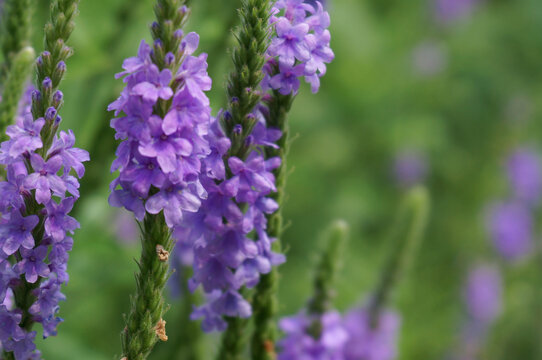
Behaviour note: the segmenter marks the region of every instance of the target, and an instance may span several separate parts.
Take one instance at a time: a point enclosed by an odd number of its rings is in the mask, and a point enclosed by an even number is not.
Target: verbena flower
[[[285,334],[284,338],[278,342],[279,350],[278,360],[295,360],[299,359],[316,360],[345,360],[344,347],[350,336],[342,321],[341,315],[334,310],[317,317],[321,325],[320,334],[317,339],[309,334],[311,325],[313,325],[315,318],[304,313],[299,314],[295,316],[284,318],[279,322],[279,327]]]
[[[533,247],[533,221],[531,212],[529,207],[519,202],[511,201],[513,202],[506,202],[496,203],[490,206],[488,210],[487,221],[487,228],[494,246],[501,256],[507,260],[511,261],[520,260],[530,253]]]
[[[211,81],[206,71],[207,66],[205,53],[197,57],[192,55],[197,48],[199,37],[194,32],[184,36],[181,45],[185,50],[178,70],[174,73],[169,69],[160,70],[151,58],[154,50],[143,41],[140,46],[137,57],[127,59],[123,65],[125,71],[116,75],[124,78],[126,86],[119,98],[109,106],[109,110],[114,110],[117,117],[111,121],[111,125],[116,131],[116,138],[123,140],[116,151],[117,157],[112,166],[112,171],[119,170],[119,176],[111,183],[110,205],[115,206],[122,206],[133,212],[138,220],[142,221],[145,213],[156,214],[163,211],[168,226],[172,228],[180,224],[185,214],[196,212],[206,194],[199,181],[202,166],[200,161],[211,151],[205,138],[208,132],[210,113],[209,101],[204,92],[210,90]],[[171,105],[160,115],[155,112],[158,101],[171,100]],[[180,30],[177,35],[182,36]]]
[[[251,288],[258,283],[260,275],[271,272],[271,267],[284,262],[284,256],[271,252],[271,245],[274,240],[268,237],[266,233],[267,221],[265,215],[277,210],[278,204],[267,196],[276,191],[272,170],[280,164],[280,159],[276,158],[265,160],[262,154],[261,145],[280,136],[275,130],[267,130],[264,117],[258,114],[259,122],[254,133],[248,138],[255,147],[245,160],[235,157],[226,156],[231,143],[222,130],[217,117],[212,119],[209,132],[206,137],[209,142],[211,153],[203,160],[200,180],[208,195],[197,213],[189,214],[180,226],[176,227],[173,234],[183,247],[193,247],[194,255],[193,259],[194,275],[189,284],[192,291],[201,285],[207,295],[207,303],[193,312],[193,319],[204,318],[203,327],[204,331],[224,330],[226,326],[223,316],[236,317],[249,317],[252,313],[250,304],[238,292],[244,286]],[[226,175],[226,167],[230,171]]]
[[[428,169],[427,159],[421,153],[410,150],[405,150],[396,154],[393,164],[393,175],[397,184],[403,187],[410,187],[422,183],[427,175]]]
[[[507,160],[506,167],[508,178],[515,198],[528,204],[535,205],[539,203],[542,192],[542,170],[540,156],[533,150],[526,148],[519,148],[512,153]]]
[[[278,90],[282,95],[296,94],[300,85],[300,78],[304,78],[306,82],[310,83],[313,92],[317,92],[320,85],[320,79],[326,72],[326,64],[331,62],[334,58],[334,54],[330,47],[330,33],[328,29],[330,22],[329,15],[320,1],[288,0],[277,0],[273,6],[271,21],[275,32],[267,53],[269,60],[264,69],[266,73],[263,83],[263,90],[272,89]]]
[[[463,18],[471,14],[475,6],[480,0],[435,0],[434,6],[435,8],[435,15],[438,20],[446,23],[455,21],[459,19]]]
[[[502,289],[501,277],[498,269],[493,266],[485,264],[481,264],[472,269],[469,273],[466,285],[464,291],[464,297],[469,317],[472,321],[488,326],[501,313]]]
[[[79,195],[77,190],[79,186],[78,179],[84,175],[84,167],[82,163],[89,160],[88,152],[73,147],[75,140],[72,131],[54,134],[52,142],[48,149],[43,149],[44,143],[41,132],[47,122],[59,124],[61,119],[53,110],[48,111],[48,118],[33,119],[31,114],[27,96],[15,125],[8,126],[7,133],[10,139],[0,145],[0,163],[6,167],[6,180],[0,183],[0,211],[3,215],[0,221],[0,290],[0,303],[6,303],[9,295],[25,281],[30,284],[37,284],[33,294],[36,298],[28,310],[33,322],[42,323],[44,337],[56,335],[56,328],[61,319],[56,316],[59,301],[64,299],[60,286],[68,281],[66,270],[68,257],[73,241],[69,235],[79,226],[76,220],[68,215]],[[16,359],[38,358],[33,341],[36,332],[28,332],[22,328],[20,310],[1,306],[0,311],[2,320],[2,342],[4,350],[14,352]],[[33,96],[38,99],[41,95],[37,90],[33,90]],[[54,95],[61,100],[61,92]]]
[[[375,324],[371,324],[369,313],[365,308],[360,308],[349,311],[344,317],[344,325],[349,337],[344,349],[344,360],[357,360],[361,359],[372,360],[391,360],[396,358],[397,354],[397,339],[400,326],[400,317],[395,313],[388,310],[381,313]]]

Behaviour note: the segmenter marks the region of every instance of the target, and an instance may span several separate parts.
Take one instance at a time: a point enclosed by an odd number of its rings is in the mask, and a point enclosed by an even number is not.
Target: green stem
[[[248,322],[247,319],[228,317],[226,320],[228,324],[228,328],[224,333],[221,341],[221,345],[217,355],[216,360],[241,360],[245,359],[243,352],[245,343],[245,334],[246,326]]]
[[[202,332],[198,323],[191,320],[190,316],[193,310],[193,306],[197,303],[198,296],[194,293],[191,293],[188,287],[188,281],[191,277],[193,271],[191,267],[183,267],[181,276],[180,277],[182,293],[181,294],[182,298],[181,303],[182,307],[180,317],[178,320],[181,326],[177,326],[178,331],[176,336],[177,340],[174,345],[178,346],[182,344],[185,346],[175,347],[176,351],[175,357],[170,357],[171,359],[188,360],[202,360],[201,347],[201,338]]]
[[[15,56],[26,46],[30,45],[31,21],[34,1],[30,0],[6,0],[4,5],[2,21],[2,35],[1,48],[3,56],[5,62],[0,69],[0,80],[3,80],[7,74],[11,71],[11,67]]]
[[[370,319],[372,326],[377,326],[381,311],[387,304],[393,290],[400,279],[408,269],[410,264],[414,259],[422,238],[427,223],[429,210],[429,196],[426,189],[422,187],[417,187],[409,191],[399,211],[392,235],[392,243],[393,249],[374,296],[369,306]]]
[[[268,127],[279,128],[282,132],[282,137],[277,141],[278,149],[266,147],[266,158],[281,157],[281,166],[274,170],[277,192],[271,195],[279,205],[279,209],[267,217],[268,221],[267,230],[269,236],[276,239],[273,245],[274,252],[281,252],[281,239],[283,228],[282,208],[284,203],[285,189],[287,174],[287,158],[290,142],[287,115],[295,98],[291,95],[282,95],[275,90],[268,106],[270,112],[267,122]],[[277,310],[277,294],[279,277],[277,269],[273,268],[270,273],[262,276],[256,288],[256,292],[253,300],[254,330],[251,341],[251,354],[253,360],[270,360],[275,359],[275,350],[276,332],[275,317]]]
[[[5,141],[7,138],[5,131],[6,127],[13,123],[18,110],[21,97],[23,94],[25,89],[25,85],[29,77],[31,66],[33,65],[35,54],[34,50],[30,47],[24,47],[15,57],[11,69],[8,74],[3,93],[2,100],[0,103],[0,141]]]
[[[266,60],[265,54],[270,43],[270,27],[269,23],[270,13],[270,0],[242,0],[240,11],[241,24],[236,36],[238,43],[232,53],[234,69],[230,74],[227,86],[227,92],[230,103],[231,120],[222,122],[226,135],[233,141],[228,155],[243,158],[250,152],[251,145],[246,143],[246,139],[252,132],[256,119],[250,115],[263,96],[258,89],[264,75],[262,70]],[[241,125],[242,131],[240,135],[236,135],[233,130],[236,125]]]
[[[126,318],[126,326],[121,334],[123,354],[128,360],[143,360],[147,358],[159,338],[157,331],[157,326],[161,320],[166,309],[162,293],[169,275],[169,266],[168,261],[162,261],[157,252],[157,247],[160,246],[170,253],[174,245],[170,238],[170,233],[162,214],[154,215],[147,214],[140,226],[142,234],[142,250],[141,257],[138,263],[139,272],[136,276],[136,293],[131,299],[131,309]]]

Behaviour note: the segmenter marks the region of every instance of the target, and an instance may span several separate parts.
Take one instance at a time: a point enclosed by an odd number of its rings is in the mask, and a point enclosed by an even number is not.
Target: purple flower
[[[162,187],[159,192],[151,196],[147,201],[145,207],[148,212],[152,214],[158,214],[163,209],[166,223],[169,227],[173,227],[181,222],[183,212],[196,212],[201,204],[200,199],[195,195],[188,191],[184,191],[184,186],[167,182]]]
[[[528,207],[522,204],[515,202],[497,203],[493,205],[488,209],[487,224],[488,231],[497,250],[506,260],[513,261],[523,258],[530,253],[533,246],[533,223],[532,216]]]
[[[9,125],[5,133],[12,138],[8,141],[3,143],[1,148],[2,156],[2,163],[6,164],[6,156],[9,158],[15,159],[26,152],[31,152],[42,147],[43,146],[42,141],[40,136],[40,132],[45,122],[43,118],[33,121],[32,114],[28,114],[23,117],[22,126],[16,125]]]
[[[132,88],[132,93],[135,95],[140,95],[143,99],[152,103],[156,103],[159,98],[164,100],[168,100],[173,96],[173,92],[169,85],[171,81],[172,77],[171,71],[168,69],[164,69],[158,74],[154,76],[157,81],[153,83],[151,82],[145,81],[138,84]],[[157,72],[157,68],[151,66],[151,71]]]
[[[116,131],[116,139],[123,139],[116,152],[117,157],[112,166],[112,171],[119,170],[119,176],[110,184],[111,194],[109,201],[112,206],[124,207],[133,213],[138,220],[142,221],[146,213],[157,214],[163,211],[167,225],[172,229],[181,222],[184,213],[196,212],[206,194],[200,183],[198,177],[201,171],[201,161],[210,151],[206,136],[209,127],[210,113],[209,100],[205,94],[211,87],[211,80],[207,73],[206,55],[192,56],[197,47],[199,38],[195,33],[189,33],[182,38],[180,48],[183,52],[177,73],[173,75],[169,69],[159,71],[157,65],[152,62],[150,47],[143,42],[140,46],[138,56],[126,60],[123,65],[124,71],[118,75],[124,78],[126,86],[118,100],[110,105],[109,110],[115,110],[115,115],[119,117],[111,121],[111,125]],[[166,105],[164,118],[154,113],[156,103]],[[170,62],[174,61],[176,57],[168,56]],[[177,32],[176,36],[182,36],[182,32]]]
[[[36,189],[36,199],[39,204],[45,204],[51,200],[51,191],[58,196],[64,196],[67,189],[65,183],[57,174],[62,166],[62,158],[59,156],[54,156],[46,161],[38,154],[32,154],[30,159],[32,167],[35,172],[28,175],[24,182],[24,186],[30,189]]]
[[[300,84],[299,77],[303,76],[305,72],[305,66],[301,64],[291,67],[288,65],[281,63],[279,65],[279,73],[275,75],[269,80],[269,84],[271,88],[279,90],[280,93],[284,95],[292,94],[296,94],[299,88]]]
[[[80,227],[78,222],[72,217],[67,214],[72,210],[75,200],[72,196],[64,199],[58,204],[53,201],[46,204],[47,217],[45,221],[45,231],[47,235],[51,237],[54,241],[58,242],[63,240],[68,232],[73,234],[74,230]]]
[[[435,14],[438,20],[445,22],[452,22],[461,18],[468,16],[472,12],[474,7],[478,2],[478,0],[435,0]]]
[[[44,278],[48,276],[50,272],[48,265],[44,261],[47,256],[48,250],[46,246],[39,246],[34,249],[30,250],[22,248],[20,252],[23,257],[23,260],[17,264],[18,271],[22,274],[26,274],[25,275],[26,280],[30,283],[35,283],[39,276]]]
[[[39,222],[38,216],[34,215],[23,217],[18,210],[12,210],[9,216],[9,220],[5,224],[0,222],[0,242],[3,243],[2,249],[7,255],[11,255],[22,247],[26,249],[32,249],[34,246],[34,239],[32,233],[32,231]]]
[[[293,24],[286,18],[279,18],[276,23],[275,26],[277,37],[272,39],[272,41],[268,51],[271,56],[278,56],[280,62],[288,66],[292,67],[297,59],[302,62],[310,60],[310,51],[304,40],[309,30],[309,25],[305,23]]]
[[[349,336],[343,324],[339,313],[333,311],[324,314],[320,317],[309,316],[303,313],[294,316],[281,319],[279,325],[280,329],[285,333],[285,337],[277,343],[280,350],[278,360],[295,360],[299,359],[324,360],[340,360],[344,359],[343,350]],[[309,334],[309,328],[316,319],[321,322],[321,333],[318,339]]]
[[[25,332],[19,326],[20,321],[21,323],[22,316],[21,314],[8,310],[5,305],[0,305],[0,342],[4,343],[11,338],[16,341],[19,341],[25,338]]]
[[[51,147],[48,152],[48,157],[52,157],[59,155],[63,162],[64,170],[67,174],[72,168],[80,179],[84,176],[85,170],[83,163],[90,160],[89,153],[85,150],[73,147],[75,143],[75,137],[72,130],[68,130],[68,132],[60,131],[59,137],[55,138]]]
[[[330,63],[334,58],[334,54],[329,45],[331,37],[327,29],[330,24],[329,14],[319,1],[287,0],[277,0],[272,11],[271,22],[276,34],[272,39],[268,52],[268,62],[264,69],[266,76],[261,84],[264,90],[271,88],[280,91],[282,95],[294,94],[298,91],[300,78],[304,77],[306,82],[311,83],[311,90],[316,94],[320,85],[320,79],[326,72],[326,63]]]
[[[525,148],[521,148],[514,151],[507,160],[507,170],[508,176],[514,195],[517,199],[525,202],[529,204],[535,205],[539,203],[542,192],[542,169],[539,155],[533,151]]]
[[[499,271],[494,267],[490,265],[486,265],[482,264],[472,269],[469,273],[464,295],[469,315],[472,320],[484,324],[489,325],[499,314],[501,310],[501,304],[502,290],[501,277]]]
[[[397,154],[394,160],[393,169],[393,174],[396,181],[401,187],[411,187],[424,181],[428,171],[428,166],[427,161],[421,153],[414,151],[402,151]]]
[[[400,325],[400,319],[398,315],[392,312],[388,311],[383,312],[380,316],[375,327],[371,327],[369,313],[363,308],[352,310],[344,316],[344,326],[349,336],[349,341],[345,344],[344,353],[344,360],[356,360],[360,359],[373,360],[391,360],[396,358],[397,354],[397,337]]]

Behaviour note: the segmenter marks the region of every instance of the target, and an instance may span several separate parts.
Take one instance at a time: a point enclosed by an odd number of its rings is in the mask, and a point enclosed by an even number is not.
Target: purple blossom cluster
[[[299,359],[316,360],[344,360],[344,347],[348,340],[349,335],[344,325],[340,314],[334,310],[324,314],[317,319],[304,313],[289,317],[283,318],[279,323],[280,329],[285,333],[285,337],[279,341],[278,345],[281,350],[278,357],[279,360],[295,360]],[[309,329],[316,319],[321,323],[320,335],[318,339],[309,334]]]
[[[185,258],[185,262],[193,261],[194,274],[188,285],[193,292],[200,284],[207,296],[207,301],[203,306],[196,308],[192,315],[193,319],[203,318],[202,326],[205,331],[224,330],[227,326],[223,316],[248,318],[252,313],[250,304],[244,299],[240,292],[241,287],[253,288],[259,281],[260,275],[270,273],[272,266],[284,263],[284,256],[270,251],[273,240],[266,234],[267,222],[266,216],[278,210],[278,203],[268,196],[276,191],[274,174],[271,172],[280,165],[280,158],[264,159],[263,148],[267,146],[275,146],[273,142],[281,137],[280,131],[266,127],[265,118],[262,112],[258,111],[254,115],[258,120],[252,133],[246,140],[251,143],[252,150],[244,160],[234,156],[227,157],[231,142],[221,129],[218,116],[212,120],[209,133],[206,137],[210,145],[211,153],[204,159],[200,180],[208,195],[202,204],[198,212],[187,215],[182,225],[175,228],[173,235],[178,241],[178,249],[193,248],[193,259]],[[225,121],[230,121],[229,113],[219,114]]]
[[[175,71],[166,68],[161,70],[152,60],[153,53],[163,45],[156,39],[153,49],[142,40],[137,56],[124,60],[123,71],[116,76],[124,77],[125,87],[120,97],[109,106],[109,110],[114,110],[117,117],[111,121],[111,125],[116,131],[116,138],[122,140],[116,152],[117,157],[112,166],[111,171],[119,171],[119,175],[111,184],[110,205],[124,208],[132,212],[139,221],[143,220],[145,213],[156,214],[163,212],[167,225],[172,229],[181,223],[185,214],[196,212],[206,194],[199,180],[203,158],[209,154],[210,150],[206,137],[209,127],[210,111],[209,100],[205,94],[211,87],[212,82],[207,73],[206,53],[194,57],[200,38],[196,33],[184,34],[179,29],[174,35],[181,41],[179,50],[182,56]],[[169,52],[165,56],[166,66],[175,67],[175,54]]]
[[[506,165],[507,175],[512,192],[511,199],[494,203],[488,208],[487,225],[488,231],[496,249],[503,258],[510,261],[520,260],[530,253],[534,245],[534,227],[533,212],[535,207],[539,205],[542,188],[542,169],[539,155],[535,151],[525,148],[518,148],[509,157]]]
[[[502,280],[499,272],[497,268],[490,264],[478,264],[470,270],[464,289],[464,298],[468,317],[463,325],[461,337],[461,346],[457,349],[457,353],[453,358],[466,360],[471,359],[476,359],[480,358],[482,346],[485,342],[488,331],[495,320],[500,314],[502,306]]]
[[[6,132],[10,139],[0,144],[0,164],[4,164],[6,177],[0,184],[0,306],[0,341],[5,351],[12,351],[17,359],[39,358],[39,353],[35,349],[34,340],[36,332],[30,332],[21,327],[24,313],[14,305],[13,294],[22,288],[32,287],[30,295],[35,298],[28,310],[30,321],[42,324],[44,337],[55,335],[57,326],[63,320],[55,315],[59,308],[59,301],[65,300],[60,287],[68,282],[67,266],[68,254],[74,242],[70,235],[80,226],[69,214],[79,196],[79,179],[84,175],[83,162],[90,160],[86,151],[74,147],[75,139],[73,131],[54,133],[51,145],[45,148],[40,132],[47,123],[57,126],[61,120],[54,107],[47,109],[45,117],[34,120],[30,112],[29,99],[26,95],[15,124],[8,127]],[[58,91],[52,96],[59,104],[62,100],[62,93]],[[32,97],[38,100],[41,96],[39,91],[32,90]],[[51,85],[51,80],[46,78],[43,85],[47,90]]]
[[[280,349],[279,360],[292,360],[296,359],[319,360],[391,360],[397,357],[397,337],[400,325],[400,317],[395,313],[387,310],[381,314],[376,324],[372,326],[367,309],[363,307],[353,309],[343,316],[334,311],[323,314],[319,319],[321,326],[320,337],[316,339],[309,334],[311,326],[314,322],[314,318],[303,313],[282,319],[279,324],[280,329],[284,332],[285,336],[278,344]]]
[[[442,22],[447,23],[455,21],[470,15],[473,11],[479,0],[435,0],[434,6],[435,8],[435,15],[437,19]]]
[[[309,83],[314,94],[318,91],[320,84],[320,79],[326,72],[326,63],[330,63],[334,58],[334,54],[330,47],[330,41],[331,37],[328,28],[330,24],[330,16],[320,1],[292,0],[277,0],[273,6],[271,20],[274,31],[274,35],[267,52],[268,62],[264,68],[265,76],[262,86],[263,90],[276,89],[283,95],[296,94],[300,85],[300,78],[304,77],[305,81]]]
[[[400,186],[404,188],[408,188],[421,183],[425,180],[428,172],[428,162],[424,154],[417,151],[409,150],[404,150],[397,153],[394,160],[392,171],[395,182]]]

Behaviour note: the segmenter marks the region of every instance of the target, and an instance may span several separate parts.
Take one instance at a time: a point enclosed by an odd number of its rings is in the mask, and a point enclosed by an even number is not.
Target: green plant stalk
[[[176,348],[176,356],[172,359],[185,360],[202,360],[201,343],[202,332],[198,322],[191,321],[190,316],[193,310],[193,307],[197,302],[198,295],[189,291],[188,282],[192,275],[192,267],[183,267],[181,277],[180,275],[181,294],[182,298],[181,303],[182,307],[180,316],[178,320],[181,326],[176,327],[180,330],[176,333],[177,340],[174,345],[182,345],[180,348]]]
[[[284,203],[287,172],[287,156],[290,145],[287,115],[295,97],[291,95],[281,95],[278,91],[274,91],[271,99],[268,105],[269,109],[268,126],[280,129],[283,136],[277,141],[278,149],[266,147],[266,158],[281,157],[281,166],[274,170],[277,192],[270,195],[279,205],[279,209],[274,213],[267,216],[268,221],[267,230],[269,236],[276,239],[273,245],[273,251],[281,252],[281,239],[283,228],[282,208]],[[275,350],[276,332],[275,317],[277,310],[277,295],[279,276],[277,268],[273,268],[269,274],[262,275],[260,281],[257,286],[253,301],[254,330],[251,341],[251,355],[253,360],[271,360],[276,358]]]
[[[136,276],[136,293],[131,299],[131,306],[130,311],[126,318],[126,325],[121,335],[123,357],[129,360],[143,360],[148,357],[158,340],[166,341],[165,324],[163,317],[166,309],[163,291],[170,273],[167,258],[173,249],[173,243],[170,231],[166,224],[162,211],[158,215],[146,214],[142,224],[140,224],[142,248],[141,257],[139,263],[139,272]],[[179,51],[180,39],[174,36],[174,32],[182,27],[187,18],[188,12],[180,11],[186,2],[182,0],[156,0],[154,10],[156,21],[151,27],[151,33],[154,40],[159,39],[162,47],[158,49],[155,44],[152,58],[153,62],[161,69],[166,68],[165,56],[169,51],[175,55],[176,60],[171,66],[175,67],[179,65],[183,54]],[[156,114],[163,117],[167,111],[168,103],[160,100],[156,105],[154,110]],[[166,258],[160,258],[158,251],[162,251],[167,254]],[[151,193],[157,189],[152,188]]]
[[[138,264],[139,272],[136,276],[136,293],[131,299],[131,308],[129,313],[126,317],[126,326],[121,335],[123,356],[130,360],[141,360],[146,359],[159,338],[157,331],[157,326],[161,320],[166,309],[162,293],[169,276],[169,263],[160,259],[156,247],[161,246],[166,251],[171,252],[173,245],[170,237],[170,233],[162,213],[155,215],[147,214],[140,226],[142,234],[141,240],[142,248],[141,256]]]
[[[227,317],[226,320],[228,324],[228,328],[224,333],[221,340],[221,344],[216,359],[219,360],[244,360],[245,358],[243,353],[246,335],[245,333],[248,322],[248,320],[234,317]]]
[[[232,55],[234,68],[229,77],[227,88],[231,118],[226,120],[222,119],[222,126],[226,134],[231,140],[232,145],[227,156],[235,156],[243,160],[252,151],[252,145],[246,143],[246,139],[252,132],[256,119],[251,114],[262,98],[262,94],[259,88],[264,76],[263,69],[266,59],[265,55],[270,42],[270,28],[269,21],[271,4],[269,0],[243,0],[239,11],[241,22],[239,29],[236,34],[238,44],[233,50]],[[216,359],[223,360],[241,359],[245,343],[245,329],[248,322],[242,319],[227,318],[228,326],[223,335],[220,350]],[[242,131],[240,135],[233,134],[234,125],[241,125]]]
[[[416,187],[409,191],[400,208],[392,234],[392,252],[385,267],[373,298],[369,305],[369,310],[371,326],[376,327],[382,311],[387,304],[392,292],[407,271],[414,259],[421,242],[428,219],[430,202],[429,195],[426,189],[422,187]]]
[[[52,54],[45,65],[37,66],[37,78],[36,87],[46,95],[39,99],[33,99],[32,106],[32,112],[34,119],[44,116],[45,111],[39,112],[53,105],[52,95],[59,85],[65,73],[55,71],[58,62],[66,60],[71,54],[73,50],[65,45],[75,27],[73,20],[78,11],[78,0],[53,0],[51,7],[50,21],[45,26],[45,50]],[[34,321],[29,311],[30,307],[36,300],[33,290],[40,286],[41,277],[34,283],[28,283],[22,275],[20,284],[14,291],[14,300],[17,307],[22,313],[21,327],[28,331],[32,329]],[[43,205],[39,205],[32,196],[26,200],[26,211],[24,216],[37,215],[40,220],[32,233],[36,242],[35,247],[39,246],[44,232],[44,226]],[[42,155],[46,154],[50,146],[53,137],[57,129],[50,123],[45,123],[44,129],[48,126],[47,130],[42,129],[41,136],[43,144]],[[44,91],[42,83],[46,77],[52,78],[53,90]],[[14,358],[12,353],[4,353],[3,357],[7,359]],[[60,103],[57,110],[61,107]]]
[[[25,89],[25,85],[29,77],[30,71],[35,58],[35,51],[30,47],[24,47],[14,58],[13,64],[8,74],[3,93],[2,100],[0,103],[0,143],[8,139],[5,132],[7,126],[13,123],[19,107],[20,100]]]
[[[256,122],[256,118],[248,116],[253,112],[255,106],[261,101],[262,93],[258,89],[264,76],[263,67],[266,61],[266,52],[270,42],[270,27],[269,23],[270,13],[270,0],[243,0],[239,11],[241,22],[239,29],[236,34],[238,45],[234,49],[232,55],[234,68],[229,77],[227,87],[227,93],[230,104],[229,108],[231,119],[223,122],[223,127],[228,137],[233,141],[229,152],[229,156],[236,156],[242,159],[250,152],[251,146],[245,143],[246,138],[250,135]],[[242,125],[242,132],[239,137],[232,133],[235,125]]]
[[[343,220],[336,220],[326,232],[325,241],[325,247],[316,268],[313,284],[313,288],[314,294],[307,307],[307,312],[313,318],[312,322],[307,331],[314,339],[319,340],[321,336],[322,326],[321,317],[332,308],[332,302],[335,296],[335,282],[339,267],[341,263],[343,250],[348,234],[348,225]]]
[[[3,82],[6,76],[11,70],[12,65],[15,60],[15,56],[26,46],[30,46],[31,23],[34,1],[30,0],[6,0],[4,6],[2,19],[2,29],[1,48],[5,64],[0,69],[0,82]]]

